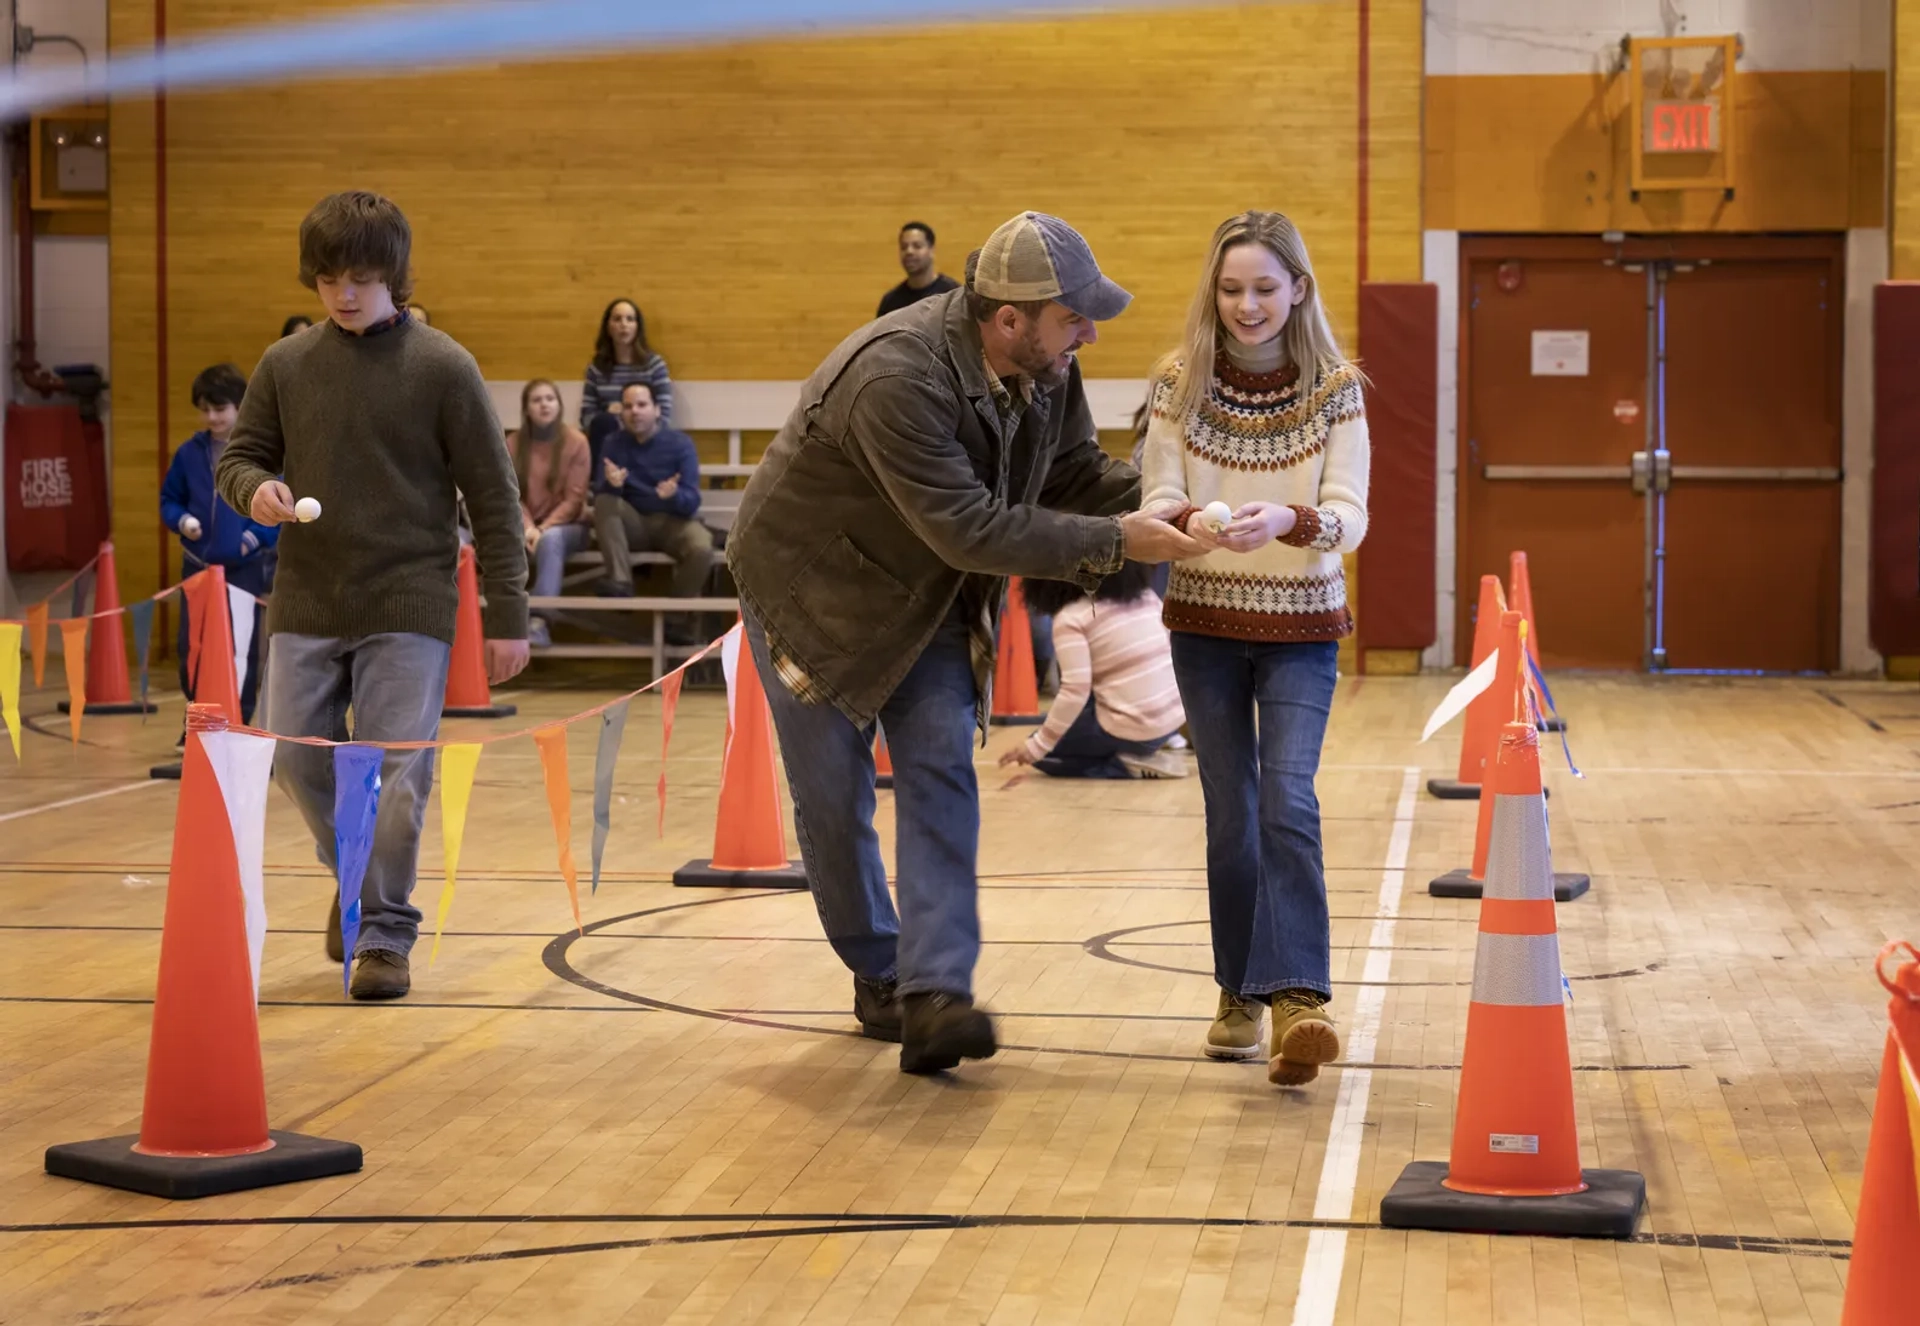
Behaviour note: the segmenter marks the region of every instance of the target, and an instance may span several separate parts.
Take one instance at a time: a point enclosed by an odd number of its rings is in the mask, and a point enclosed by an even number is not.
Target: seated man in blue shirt
[[[714,554],[711,532],[695,518],[702,498],[695,444],[684,434],[661,425],[659,409],[647,382],[628,383],[621,397],[621,429],[605,438],[593,507],[598,545],[605,561],[605,576],[598,588],[603,597],[631,597],[634,591],[630,557],[632,550],[666,553],[675,562],[671,592],[676,598],[700,595]],[[692,638],[681,630],[668,630],[674,643],[687,643]]]

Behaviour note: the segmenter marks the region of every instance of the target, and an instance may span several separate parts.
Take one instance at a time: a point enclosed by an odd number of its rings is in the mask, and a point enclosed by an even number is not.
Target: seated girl
[[[1153,566],[1129,560],[1090,595],[1071,583],[1027,580],[1021,586],[1030,612],[1051,615],[1054,648],[1061,681],[1043,725],[1022,744],[1002,757],[1000,764],[1030,764],[1050,776],[1112,779],[1186,777],[1185,758],[1167,746],[1186,720],[1172,669],[1169,636],[1161,621],[1162,602],[1152,589]]]
[[[507,435],[507,446],[517,473],[521,494],[524,534],[532,570],[532,596],[559,596],[566,558],[585,550],[591,540],[585,504],[589,473],[589,447],[583,434],[561,421],[562,404],[558,387],[548,379],[533,379],[523,389],[520,427]],[[529,641],[536,649],[550,644],[550,630],[544,617],[537,609],[529,620]]]

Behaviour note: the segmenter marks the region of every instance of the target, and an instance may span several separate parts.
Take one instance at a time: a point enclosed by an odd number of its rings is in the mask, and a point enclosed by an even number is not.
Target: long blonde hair
[[[1305,296],[1291,310],[1280,335],[1287,361],[1299,367],[1301,394],[1311,390],[1315,378],[1347,365],[1328,319],[1304,240],[1292,220],[1277,212],[1247,211],[1228,218],[1214,232],[1200,282],[1192,301],[1181,346],[1161,359],[1154,369],[1154,380],[1168,380],[1171,390],[1168,412],[1176,419],[1188,419],[1208,395],[1221,334],[1216,290],[1227,251],[1245,244],[1260,244],[1275,256]]]

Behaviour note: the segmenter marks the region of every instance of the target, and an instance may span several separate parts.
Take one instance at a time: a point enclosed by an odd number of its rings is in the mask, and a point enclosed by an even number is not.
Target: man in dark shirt
[[[884,316],[922,300],[958,288],[958,282],[936,270],[934,230],[924,222],[910,221],[898,232],[899,260],[908,278],[886,293],[879,302],[876,317]]]
[[[628,597],[634,593],[630,554],[633,549],[664,552],[674,561],[672,593],[675,597],[696,597],[704,585],[713,555],[712,535],[695,517],[702,499],[696,447],[687,435],[661,425],[658,407],[648,382],[628,383],[621,396],[621,430],[606,437],[595,484],[594,521],[605,574],[600,586],[601,596]],[[674,643],[686,643],[691,636],[670,626],[668,634]]]

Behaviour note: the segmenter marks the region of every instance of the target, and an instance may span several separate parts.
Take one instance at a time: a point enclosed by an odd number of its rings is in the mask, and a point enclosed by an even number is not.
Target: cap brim
[[[1119,316],[1131,304],[1131,293],[1101,275],[1085,287],[1055,297],[1055,301],[1077,314],[1095,321],[1105,321]]]

